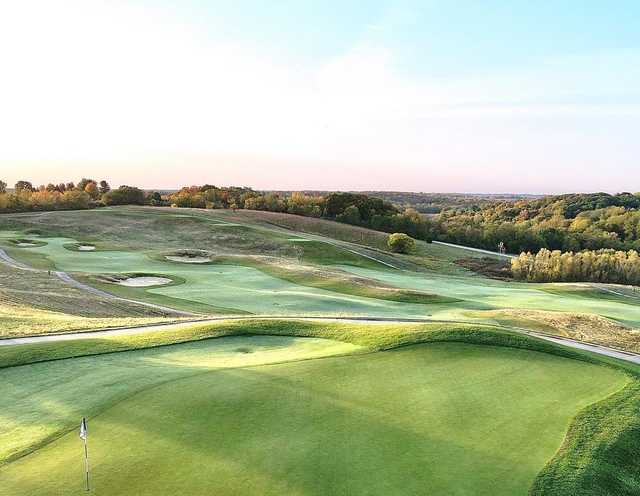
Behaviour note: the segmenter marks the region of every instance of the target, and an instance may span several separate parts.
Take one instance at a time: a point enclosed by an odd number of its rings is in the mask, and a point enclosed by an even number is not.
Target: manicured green
[[[286,338],[245,338],[233,337],[154,349],[30,365],[0,371],[18,401],[5,401],[3,418],[19,419],[29,410],[32,422],[47,419],[47,426],[71,422],[88,410],[94,489],[99,494],[418,494],[428,487],[431,494],[524,495],[535,477],[560,444],[572,416],[583,407],[623,387],[627,376],[610,368],[530,351],[455,343],[413,346],[395,351],[266,366],[217,370],[219,360],[229,360],[235,367],[267,348],[283,358],[295,359],[298,343]],[[33,453],[0,468],[6,494],[74,494],[82,489],[82,448],[74,424],[68,424],[72,432]],[[15,424],[22,440],[39,438],[30,427]],[[51,417],[51,400],[57,405],[54,411],[63,418]],[[332,352],[360,351],[337,346]],[[320,346],[315,353],[329,354]]]

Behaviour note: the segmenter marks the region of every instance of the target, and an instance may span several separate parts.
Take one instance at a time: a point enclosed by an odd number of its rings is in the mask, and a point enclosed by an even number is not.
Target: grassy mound
[[[640,330],[628,327],[615,321],[601,316],[582,313],[552,312],[518,309],[476,312],[468,314],[492,319],[501,324],[507,326],[522,327],[542,332],[571,338],[582,341],[634,352],[640,352]]]

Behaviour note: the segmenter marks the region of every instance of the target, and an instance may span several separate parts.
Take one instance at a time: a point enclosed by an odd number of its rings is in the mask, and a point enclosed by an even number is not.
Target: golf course
[[[640,454],[640,366],[634,362],[640,349],[640,296],[625,286],[581,283],[527,283],[490,277],[466,268],[469,260],[484,264],[488,254],[420,241],[410,255],[389,252],[385,233],[329,221],[268,212],[161,208],[125,206],[89,210],[3,214],[0,221],[0,495],[72,495],[85,491],[85,456],[78,432],[80,419],[87,418],[91,492],[100,495],[156,494],[371,495],[553,495],[640,494],[640,480],[633,462]],[[583,342],[591,352],[570,345]],[[48,339],[66,333],[65,340]]]

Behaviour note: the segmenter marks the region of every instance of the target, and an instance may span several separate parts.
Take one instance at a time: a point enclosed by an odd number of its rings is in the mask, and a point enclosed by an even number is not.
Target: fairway
[[[383,317],[412,317],[495,323],[500,322],[480,312],[503,309],[523,309],[594,314],[615,320],[633,328],[640,326],[640,306],[634,298],[614,295],[602,289],[578,287],[572,290],[571,285],[529,284],[492,280],[463,269],[454,263],[463,250],[420,242],[412,263],[405,258],[371,250],[320,234],[303,233],[292,229],[311,229],[348,239],[349,228],[355,238],[358,229],[323,220],[307,221],[292,215],[244,212],[184,210],[180,215],[168,209],[121,207],[90,211],[54,212],[7,217],[12,228],[0,231],[0,240],[11,255],[27,264],[66,271],[99,288],[130,299],[146,301],[182,310],[208,314],[305,315],[331,315]],[[138,275],[171,278],[175,283],[157,287],[128,287],[100,282],[95,277],[103,274]],[[214,263],[200,264],[175,262],[166,259],[166,254],[189,248],[216,254]],[[26,238],[26,231],[33,228],[67,236],[28,235],[38,241],[38,246],[16,248],[9,240]],[[430,298],[399,298],[393,291],[419,291]],[[88,236],[77,223],[95,225],[97,231]],[[332,270],[334,280],[328,285],[317,275]],[[77,251],[79,243],[91,243],[95,251]],[[395,269],[371,259],[379,258],[401,269]],[[362,240],[377,246],[380,242],[369,240],[362,230]]]
[[[249,494],[282,495],[370,494],[507,495],[525,494],[535,477],[558,448],[573,416],[582,408],[623,387],[625,375],[608,368],[530,351],[455,343],[418,345],[387,352],[259,366],[252,355],[265,349],[293,360],[358,350],[331,345],[332,341],[297,338],[258,337],[254,338],[224,338],[158,349],[24,366],[0,372],[4,383],[15,373],[27,374],[28,381],[10,381],[14,397],[23,397],[24,411],[3,408],[3,420],[18,421],[31,405],[42,405],[30,414],[30,421],[42,422],[54,412],[69,414],[72,402],[77,410],[68,419],[76,419],[84,402],[91,402],[90,435],[94,494],[114,495],[195,494]],[[78,494],[83,488],[82,446],[75,431],[0,469],[3,495]],[[130,384],[133,394],[120,390],[121,401],[98,399],[81,388],[103,383],[98,391]],[[221,356],[234,357],[228,365],[248,367],[219,369]],[[46,384],[57,384],[50,392]]]

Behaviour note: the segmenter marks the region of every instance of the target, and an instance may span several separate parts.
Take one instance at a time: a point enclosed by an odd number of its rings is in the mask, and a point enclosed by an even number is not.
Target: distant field
[[[43,433],[33,428],[45,419],[50,427],[68,425],[73,431],[28,455],[0,468],[3,495],[76,494],[83,489],[82,447],[73,422],[88,411],[93,485],[97,494],[310,494],[416,494],[428,487],[431,494],[507,495],[525,494],[537,475],[561,443],[568,423],[578,410],[625,386],[625,376],[615,370],[530,351],[460,344],[419,345],[395,351],[358,356],[296,361],[335,353],[358,352],[357,348],[331,341],[272,337],[235,337],[135,352],[38,364],[0,371],[1,382],[15,385],[0,398],[5,424],[8,420],[10,444],[2,443],[6,455],[38,440]],[[289,363],[256,366],[281,359]],[[54,412],[45,406],[56,403]]]

